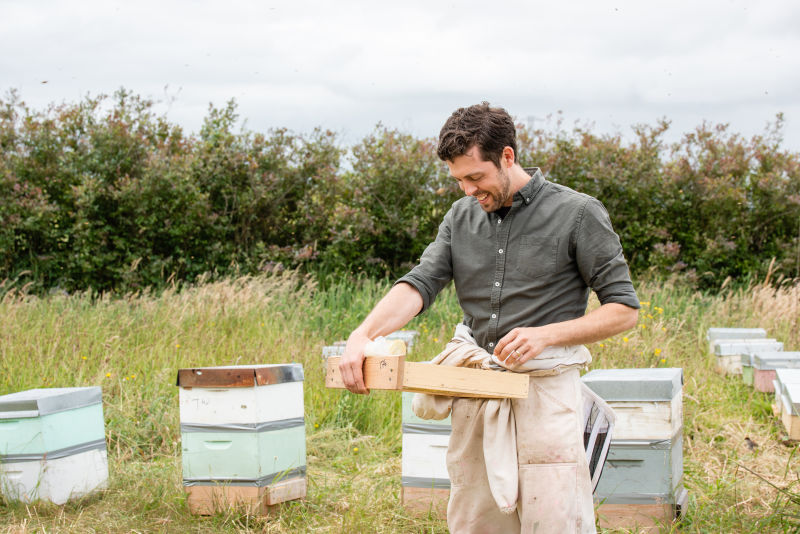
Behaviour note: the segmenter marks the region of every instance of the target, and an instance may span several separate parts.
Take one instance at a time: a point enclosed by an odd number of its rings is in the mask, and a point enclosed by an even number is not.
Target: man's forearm
[[[566,346],[589,343],[603,340],[635,327],[638,319],[638,310],[622,304],[610,303],[601,306],[583,317],[559,323],[555,323],[542,327],[542,335],[548,346]]]
[[[634,327],[638,319],[638,310],[619,303],[609,303],[603,305],[582,317],[571,320],[538,327],[528,327],[514,328],[496,344],[494,354],[508,365],[516,365],[538,356],[547,346],[568,346],[589,343],[602,340]]]

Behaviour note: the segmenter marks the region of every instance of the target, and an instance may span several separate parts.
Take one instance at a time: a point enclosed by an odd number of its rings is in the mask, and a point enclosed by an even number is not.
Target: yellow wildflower
[[[107,377],[110,377],[111,375],[110,371],[108,374],[107,372],[105,376]]]
[[[180,348],[181,345],[180,344],[176,344],[175,347],[176,348]]]
[[[666,359],[664,358],[663,357],[660,361],[661,364],[666,363]]]
[[[354,447],[353,450],[354,453],[357,453],[359,449],[357,448],[359,447]]]
[[[603,348],[605,345],[603,343],[599,343],[599,347]]]
[[[662,351],[661,350],[660,348],[656,348],[654,351],[654,352],[656,356],[660,355]]]
[[[82,356],[82,360],[87,360],[87,357],[86,356]]]
[[[629,338],[627,337],[623,337],[623,342],[627,343],[629,340]]]

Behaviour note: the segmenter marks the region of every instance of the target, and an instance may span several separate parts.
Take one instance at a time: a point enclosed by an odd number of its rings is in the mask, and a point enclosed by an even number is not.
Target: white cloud
[[[786,145],[800,149],[800,107],[796,102],[800,81],[800,3],[785,1],[748,2],[737,0],[650,2],[500,2],[491,5],[473,0],[449,3],[413,0],[391,4],[360,1],[187,2],[0,1],[0,89],[18,88],[24,100],[38,108],[50,102],[75,101],[88,93],[109,93],[120,87],[164,101],[160,108],[191,131],[199,128],[210,101],[219,106],[234,97],[250,129],[285,126],[300,131],[319,125],[342,132],[353,141],[368,132],[378,121],[422,135],[435,135],[442,121],[456,107],[486,99],[502,105],[518,117],[541,117],[562,109],[569,120],[595,121],[598,130],[626,129],[635,122],[653,123],[660,117],[672,118],[675,131],[689,130],[704,120],[727,122],[747,135],[758,133],[779,110],[786,113]],[[169,105],[167,95],[177,96]]]

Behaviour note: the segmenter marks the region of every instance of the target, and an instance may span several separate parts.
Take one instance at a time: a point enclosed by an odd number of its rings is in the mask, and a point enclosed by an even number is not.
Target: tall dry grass
[[[86,293],[39,298],[7,287],[0,301],[0,394],[36,387],[102,385],[111,470],[110,488],[98,495],[60,507],[0,502],[0,532],[446,532],[446,524],[434,518],[412,518],[399,506],[400,396],[381,391],[364,398],[324,388],[321,346],[346,337],[390,285],[369,280],[335,284],[322,292],[311,279],[289,273],[211,282],[158,294],[144,293],[116,297]],[[797,444],[785,440],[779,423],[771,414],[769,396],[743,386],[740,381],[715,375],[704,334],[709,326],[764,327],[790,350],[800,350],[800,285],[760,283],[746,288],[727,288],[715,296],[697,293],[674,281],[640,283],[637,287],[643,305],[636,329],[592,345],[594,367],[682,367],[684,371],[684,482],[692,497],[686,519],[672,529],[677,532],[792,532],[798,528],[800,457]],[[288,504],[273,518],[254,518],[235,513],[205,518],[190,516],[181,487],[180,440],[175,375],[181,367],[288,362],[304,364],[309,493],[307,501]],[[461,315],[452,288],[447,288],[429,311],[408,325],[422,333],[412,358],[429,359],[443,346]],[[759,445],[754,451],[744,444],[747,436]]]

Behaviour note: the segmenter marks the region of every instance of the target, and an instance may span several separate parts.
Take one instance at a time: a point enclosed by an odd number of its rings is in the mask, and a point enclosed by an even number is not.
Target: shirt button
[[[503,249],[499,249],[498,253],[501,254],[503,254]]]
[[[498,286],[499,288],[500,284],[499,282],[495,282],[494,284],[497,288]]]
[[[497,224],[501,224],[502,220],[503,219],[498,219],[498,220]]]
[[[493,347],[494,345],[493,341],[492,343],[491,341],[488,345],[489,347]]]
[[[493,313],[491,316],[492,319],[494,319],[498,316],[497,315]]]
[[[526,198],[526,203],[529,203],[530,202],[530,198]]]

